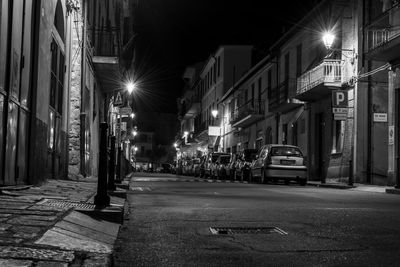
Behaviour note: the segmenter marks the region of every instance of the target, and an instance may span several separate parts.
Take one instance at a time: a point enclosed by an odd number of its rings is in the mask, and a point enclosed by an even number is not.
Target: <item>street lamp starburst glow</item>
[[[131,82],[128,82],[126,86],[127,89],[130,95],[132,92],[133,92],[136,86],[135,87],[135,83]]]

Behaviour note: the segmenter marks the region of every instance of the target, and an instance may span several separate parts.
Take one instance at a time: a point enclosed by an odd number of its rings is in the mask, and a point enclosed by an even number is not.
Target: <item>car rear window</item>
[[[271,150],[271,156],[289,156],[302,157],[302,153],[301,152],[298,148],[292,147],[272,147]]]

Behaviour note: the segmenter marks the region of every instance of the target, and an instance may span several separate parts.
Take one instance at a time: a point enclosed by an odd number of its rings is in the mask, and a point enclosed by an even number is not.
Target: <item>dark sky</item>
[[[140,82],[140,89],[137,94],[138,106],[142,109],[148,109],[165,112],[176,112],[176,98],[180,96],[183,87],[182,76],[185,66],[206,60],[220,45],[229,44],[247,44],[252,45],[260,51],[272,44],[281,36],[283,31],[294,25],[303,14],[311,10],[317,0],[293,1],[265,1],[255,0],[233,1],[211,0],[139,0],[139,7],[136,14],[135,30],[138,34],[136,38],[136,50],[135,71]]]

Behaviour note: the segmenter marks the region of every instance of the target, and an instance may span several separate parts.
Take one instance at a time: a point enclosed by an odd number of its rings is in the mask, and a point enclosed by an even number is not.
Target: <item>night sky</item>
[[[256,49],[257,54],[262,55],[266,49],[280,37],[283,32],[295,24],[303,15],[314,7],[317,0],[295,1],[261,1],[257,0],[243,1],[197,0],[139,0],[139,6],[135,19],[135,30],[138,34],[136,40],[135,72],[139,81],[139,89],[136,96],[138,109],[172,113],[177,113],[176,98],[181,95],[183,86],[182,75],[186,66],[205,60],[221,45],[238,44],[253,45]]]

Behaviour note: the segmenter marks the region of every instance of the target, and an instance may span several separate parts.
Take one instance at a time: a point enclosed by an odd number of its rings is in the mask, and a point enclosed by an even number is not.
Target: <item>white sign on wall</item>
[[[387,113],[373,113],[373,121],[376,122],[387,122]]]
[[[211,136],[219,136],[220,134],[220,127],[216,126],[209,126],[208,135]]]

